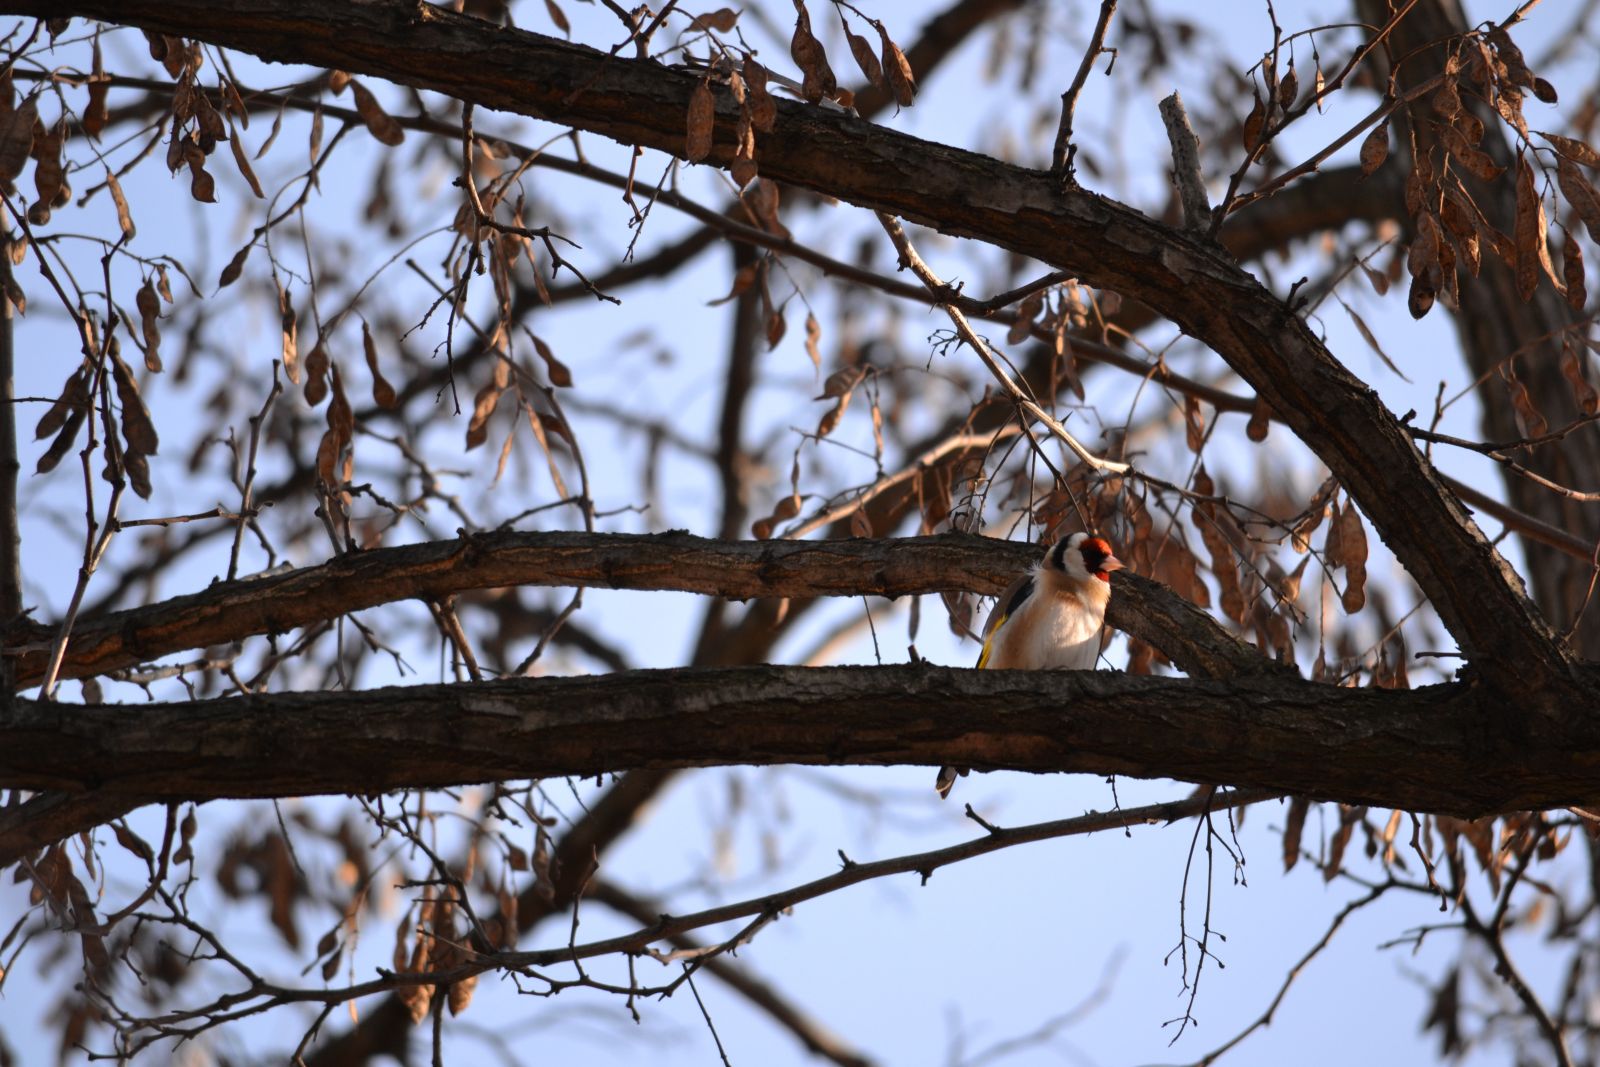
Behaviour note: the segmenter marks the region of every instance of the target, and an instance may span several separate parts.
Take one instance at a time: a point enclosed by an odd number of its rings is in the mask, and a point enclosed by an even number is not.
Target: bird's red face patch
[[[1124,564],[1115,557],[1108,542],[1101,538],[1090,538],[1083,543],[1080,550],[1085,562],[1086,569],[1098,579],[1109,583],[1109,573],[1124,568]]]

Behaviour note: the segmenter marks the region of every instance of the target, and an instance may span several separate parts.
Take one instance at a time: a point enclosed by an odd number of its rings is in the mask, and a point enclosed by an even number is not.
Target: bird
[[[1110,574],[1124,567],[1105,539],[1079,531],[1056,541],[1040,561],[1001,595],[984,625],[982,649],[975,666],[979,669],[1050,669],[1091,670],[1099,655],[1100,635],[1111,594]],[[944,766],[940,770],[935,784],[941,798],[947,798],[957,776],[969,773],[967,768]]]

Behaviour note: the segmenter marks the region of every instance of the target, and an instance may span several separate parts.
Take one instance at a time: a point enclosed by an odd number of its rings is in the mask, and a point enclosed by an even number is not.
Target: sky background
[[[1021,846],[941,871],[924,887],[912,875],[870,883],[803,905],[740,952],[737,960],[879,1063],[1175,1064],[1195,1061],[1264,1011],[1285,975],[1360,888],[1301,864],[1285,876],[1280,859],[1281,806],[1253,807],[1237,832],[1244,868],[1218,859],[1210,905],[1220,966],[1206,967],[1194,1012],[1200,1025],[1168,1045],[1188,999],[1178,958],[1179,904],[1193,823]],[[957,801],[1006,826],[1183,796],[1185,785],[1087,777],[990,774],[963,779],[951,804],[933,799],[930,768],[732,769],[684,773],[605,861],[603,872],[639,894],[668,893],[678,912],[810,880],[835,870],[840,848],[858,862],[944,846],[976,836]],[[1433,1060],[1438,1039],[1418,1032],[1428,1004],[1424,988],[1458,951],[1448,932],[1412,946],[1381,947],[1420,925],[1448,920],[1428,898],[1397,896],[1353,917],[1292,989],[1272,1024],[1227,1057],[1232,1065]],[[709,441],[721,393],[728,311],[705,305],[727,291],[727,254],[717,251],[666,283],[627,289],[622,310],[575,303],[537,314],[533,326],[574,372],[577,396],[669,413],[686,434]],[[488,1062],[714,1064],[718,1052],[692,995],[643,1004],[635,1026],[619,999],[581,989],[547,1000],[520,996],[490,974],[451,1035],[447,1063]],[[1077,112],[1090,186],[1154,212],[1166,201],[1157,100],[1177,87],[1200,113],[1212,67],[1204,58],[1182,63],[1164,84],[1140,85],[1125,55],[1112,78],[1091,76]],[[1453,393],[1467,384],[1444,309],[1413,323],[1400,290],[1379,299],[1357,275],[1340,288],[1415,384],[1388,372],[1334,300],[1316,315],[1335,355],[1381,390],[1392,411],[1430,411],[1441,378]],[[915,107],[880,120],[912,135],[1045,164],[1054,110],[1021,103],[983,81],[992,36],[979,33],[926,86]],[[263,209],[222,165],[216,206],[200,207],[156,165],[128,182],[142,252],[179,254],[206,294]],[[275,307],[242,299],[228,322],[239,370],[201,362],[186,387],[146,389],[162,438],[178,446],[198,402],[225,392],[242,412],[260,406],[279,347]],[[44,619],[61,617],[81,553],[82,489],[70,472],[25,481],[22,504],[27,599]],[[622,643],[635,666],[670,667],[685,663],[703,606],[689,595],[592,591],[584,596],[583,622]],[[56,1038],[43,1013],[77,969],[76,949],[58,958],[32,947],[0,992],[0,1031],[26,1065],[53,1059]],[[796,303],[787,338],[761,361],[754,436],[813,424],[820,413]],[[19,397],[53,397],[76,356],[75,342],[30,265],[18,272],[32,302],[19,327]],[[719,489],[705,466],[673,455],[649,512],[616,514],[602,529],[712,532]],[[574,226],[592,264],[612,263],[628,244],[627,209],[614,192],[541,171],[537,188]],[[1287,476],[1306,498],[1323,473],[1280,426],[1265,451],[1244,444],[1242,419],[1231,419],[1206,461],[1223,485]],[[698,988],[733,1064],[812,1063],[802,1047],[708,976]],[[635,468],[643,442],[577,415],[601,511],[640,502]],[[214,462],[187,479],[181,459],[164,453],[153,500],[128,503],[123,517],[180,513],[233,502]],[[201,887],[197,899],[241,947],[293,979],[304,962],[287,959],[259,901],[238,906]],[[258,1054],[289,1049],[313,1016],[289,1009],[208,1037],[178,1055]],[[1049,64],[1032,98],[1047,102],[1075,67],[1095,5],[1053,4]],[[870,214],[840,204],[785,216],[796,236],[848,259],[855,235],[874,235]],[[935,270],[984,294],[1000,274],[992,251],[913,230]],[[1202,42],[1248,66],[1271,41],[1260,4],[1235,3]],[[465,498],[485,490],[499,441],[463,456],[464,418],[441,413],[427,440],[466,472],[457,481]],[[1138,383],[1098,370],[1090,378],[1090,405],[1067,423],[1093,444],[1102,420],[1120,425]],[[339,240],[363,196],[361,183],[327,179],[308,212],[315,231]],[[1570,29],[1570,4],[1543,4],[1517,38],[1540,72],[1562,87],[1571,69],[1541,69],[1536,57]],[[976,648],[949,635],[936,597],[924,603],[917,649],[934,663],[970,664]],[[1210,381],[1223,372],[1218,358],[1157,325],[1144,338],[1174,369]],[[201,810],[203,857],[238,826],[273,818],[270,804],[211,804]],[[795,628],[773,658],[793,663],[862,609],[846,603]],[[1319,147],[1373,105],[1361,92],[1290,138],[1290,156]],[[909,638],[906,605],[870,602],[883,662],[903,662]],[[449,198],[447,170],[428,163],[401,172],[423,219]],[[1510,947],[1539,991],[1555,989],[1560,959],[1523,934]],[[550,498],[540,464],[515,461],[506,513]],[[353,959],[357,980],[388,960],[393,917],[374,920]],[[564,3],[577,41],[611,42],[615,23],[602,7]],[[920,352],[943,319],[924,307],[897,307],[901,344]],[[388,676],[374,663],[363,686],[441,680],[437,647],[412,649],[413,676]],[[199,590],[226,567],[226,549],[190,562],[159,595]],[[1401,612],[1415,596],[1377,541],[1369,570]],[[963,393],[947,377],[951,362],[973,375],[970,353],[931,357],[929,406]],[[1342,18],[1346,4],[1277,3],[1286,30]],[[1475,485],[1499,484],[1486,459],[1455,451],[1436,456],[1442,469]],[[139,890],[103,831],[108,909]],[[702,168],[683,168],[679,186],[706,205],[723,202],[725,179]],[[641,252],[689,231],[694,223],[659,206],[649,220]],[[842,291],[798,263],[789,267],[804,299],[831,310]],[[539,144],[553,129],[511,116],[479,116],[479,127]],[[906,46],[925,19],[919,5],[872,5]],[[1156,446],[1144,462],[1154,472],[1182,474],[1189,460],[1179,436]],[[870,480],[873,467],[831,447],[825,458],[840,486]],[[581,909],[584,941],[633,928],[593,903]],[[365,176],[382,150],[358,130],[341,166]],[[284,146],[259,165],[269,190],[304,164]],[[1476,437],[1477,411],[1470,395],[1447,413],[1441,431]],[[110,205],[102,195],[71,224],[79,230],[115,231]],[[863,631],[832,655],[830,663],[874,663],[875,645]],[[144,49],[143,38],[125,29],[106,38],[107,66]],[[835,440],[870,448],[870,428],[863,409],[851,410]],[[282,811],[329,821],[343,810],[335,800],[284,801]],[[849,64],[834,18],[812,15],[841,75]],[[286,84],[300,72],[244,63],[239,76],[255,84]],[[756,516],[787,491],[787,464],[756,490]],[[25,891],[0,883],[0,929],[26,909]],[[587,137],[589,158],[626,170],[626,149]],[[399,265],[380,277],[424,307],[429,298]],[[1584,876],[1580,856],[1544,869],[1556,887]],[[391,249],[351,246],[351,274],[382,261]],[[141,536],[128,532],[113,546],[110,566],[139,556]],[[522,28],[552,32],[540,5],[516,6]],[[566,923],[551,922],[523,948],[565,944]],[[297,566],[322,562],[327,545],[296,544],[289,557]],[[301,917],[308,943],[337,918],[333,913]],[[377,442],[359,439],[356,464],[388,461]],[[753,30],[776,69],[791,71],[784,49]],[[1279,290],[1305,271],[1282,257],[1273,266]],[[1512,5],[1472,3],[1472,18],[1503,18]],[[1202,905],[1203,855],[1191,873],[1190,908]],[[597,670],[580,658],[553,658],[552,673]],[[161,813],[144,811],[131,824],[158,839]],[[306,139],[297,115],[286,121],[283,146]],[[1330,812],[1315,809],[1306,827],[1310,845]],[[48,442],[23,442],[25,473]],[[576,807],[565,787],[550,791],[565,816]],[[623,965],[605,961],[593,973],[621,981]],[[433,537],[452,534],[450,516],[434,515]],[[890,255],[879,231],[874,263],[887,270]],[[1068,1018],[1046,1039],[1006,1046]],[[648,153],[640,172],[658,176],[664,161]],[[414,255],[436,263],[439,238]],[[261,481],[283,465],[268,450]],[[24,406],[18,422],[30,428],[40,409]],[[1120,640],[1102,666],[1125,662]],[[1473,1062],[1504,1061],[1503,1046]]]

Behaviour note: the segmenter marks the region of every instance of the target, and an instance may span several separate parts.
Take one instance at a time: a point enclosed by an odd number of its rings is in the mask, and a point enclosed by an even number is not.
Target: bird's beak
[[[1114,556],[1108,556],[1102,561],[1101,568],[1101,572],[1108,575],[1112,572],[1123,569],[1125,569],[1125,565]]]

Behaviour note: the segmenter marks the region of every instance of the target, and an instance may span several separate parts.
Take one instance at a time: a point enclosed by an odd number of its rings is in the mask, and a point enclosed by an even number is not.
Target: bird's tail
[[[958,776],[966,776],[969,772],[969,768],[945,765],[941,767],[936,778],[936,789],[942,799],[947,798]]]

